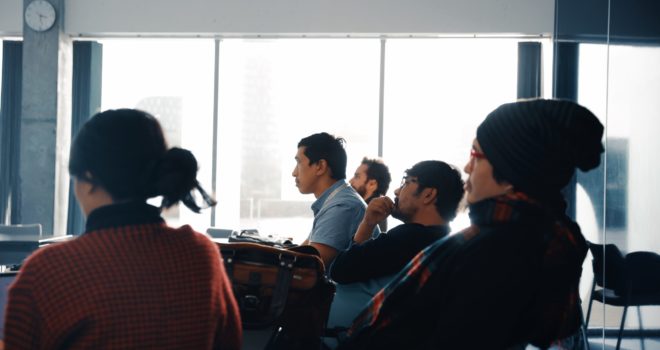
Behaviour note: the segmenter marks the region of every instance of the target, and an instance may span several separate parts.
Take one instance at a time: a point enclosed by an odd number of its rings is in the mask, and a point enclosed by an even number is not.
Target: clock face
[[[35,0],[29,3],[25,11],[25,22],[30,28],[36,31],[45,31],[51,28],[55,22],[56,16],[55,10],[49,2],[44,0]]]

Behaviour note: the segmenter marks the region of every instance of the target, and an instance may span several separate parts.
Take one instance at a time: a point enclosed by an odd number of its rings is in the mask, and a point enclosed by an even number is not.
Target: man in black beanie
[[[603,126],[591,112],[574,102],[536,99],[502,105],[490,113],[478,129],[465,171],[469,176],[465,186],[472,224],[469,228],[435,243],[416,256],[391,284],[377,294],[353,323],[347,340],[339,349],[506,349],[531,344],[543,348],[555,345],[561,348],[571,348],[580,342],[579,283],[582,264],[588,247],[578,225],[565,215],[565,203],[559,191],[568,184],[577,167],[585,172],[599,165],[602,149]]]
[[[518,190],[525,193],[538,200],[556,202],[561,189],[567,185],[575,171],[576,167],[584,171],[598,166],[603,148],[601,142],[603,127],[597,118],[584,107],[569,101],[528,100],[503,105],[492,112],[477,129],[477,140],[488,160],[496,170],[496,178],[500,177],[513,185]]]

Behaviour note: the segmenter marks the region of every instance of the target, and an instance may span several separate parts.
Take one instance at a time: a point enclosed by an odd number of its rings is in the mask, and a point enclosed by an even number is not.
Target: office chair
[[[220,239],[227,239],[233,234],[235,235],[239,233],[238,232],[234,230],[230,229],[226,229],[213,227],[211,227],[207,229],[206,233],[213,238]]]
[[[589,248],[593,257],[592,261],[594,276],[586,321],[588,327],[593,300],[609,305],[624,307],[617,342],[616,349],[619,350],[626,317],[628,306],[637,306],[641,331],[643,329],[641,319],[640,307],[647,305],[660,305],[660,255],[650,252],[633,252],[624,256],[618,248],[613,244],[602,245],[589,242]],[[597,285],[601,289],[596,289]]]
[[[39,242],[35,240],[0,240],[0,267],[10,267],[10,269],[15,269],[31,254],[39,248]]]

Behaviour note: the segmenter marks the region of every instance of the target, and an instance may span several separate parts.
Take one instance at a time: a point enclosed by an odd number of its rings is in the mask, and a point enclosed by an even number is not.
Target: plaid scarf
[[[543,235],[541,240],[543,249],[541,279],[535,303],[530,312],[531,328],[527,330],[529,342],[537,346],[546,347],[572,335],[579,329],[579,298],[578,289],[581,267],[587,251],[586,243],[577,225],[564,216],[560,218],[523,193],[517,192],[481,201],[470,206],[471,226],[457,234],[443,238],[422,251],[383,289],[376,294],[364,310],[358,315],[348,333],[349,339],[368,336],[373,333],[387,328],[389,324],[405,312],[406,301],[415,300],[439,266],[452,263],[452,256],[460,250],[461,246],[479,235],[480,227],[496,225],[500,223],[547,221],[546,229],[538,233]]]

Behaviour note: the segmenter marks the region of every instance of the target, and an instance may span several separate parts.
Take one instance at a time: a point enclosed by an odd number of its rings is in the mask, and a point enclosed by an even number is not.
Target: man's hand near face
[[[357,243],[361,243],[371,238],[374,229],[378,223],[386,219],[391,213],[394,207],[394,204],[393,200],[385,196],[381,196],[370,201],[368,205],[363,219],[353,239]]]

